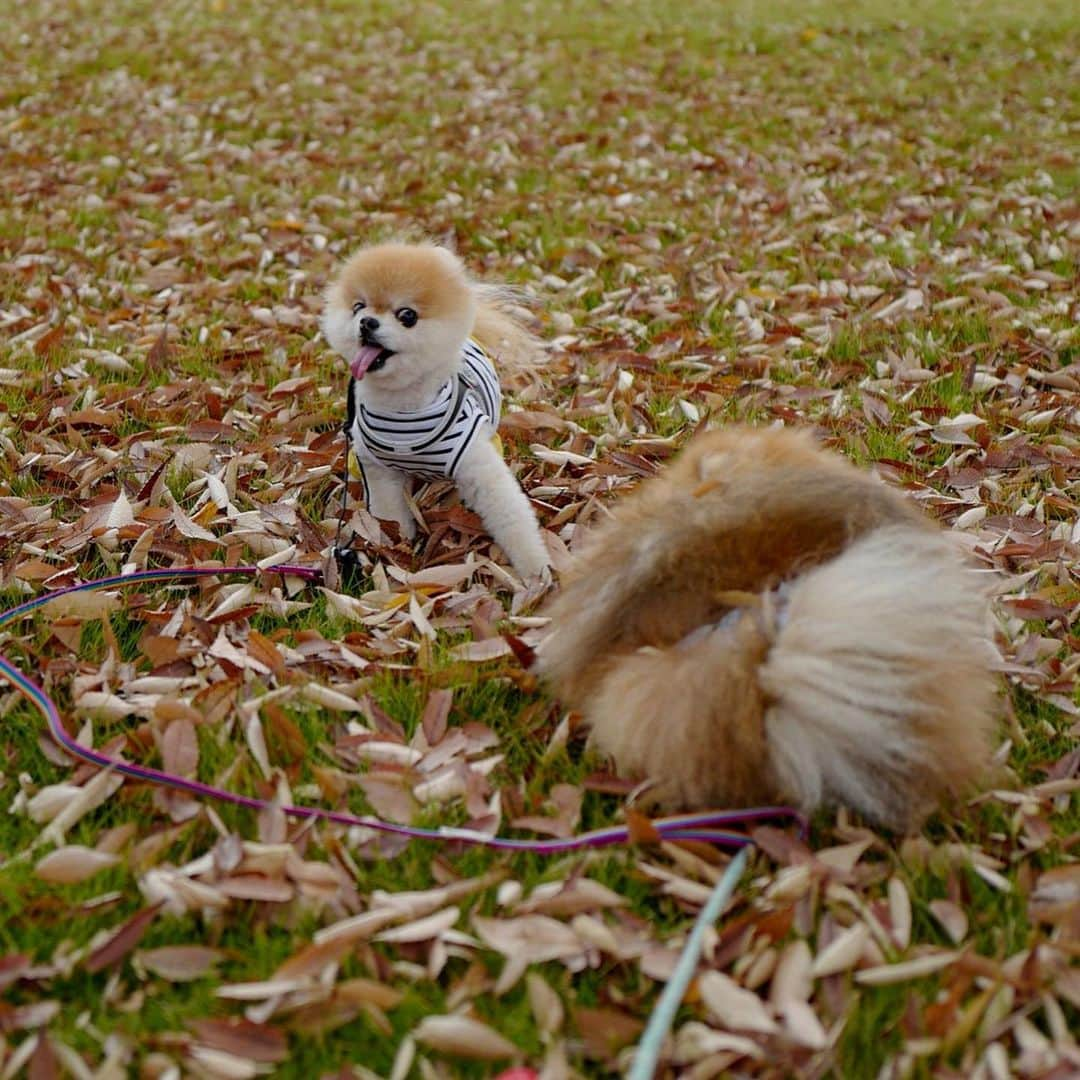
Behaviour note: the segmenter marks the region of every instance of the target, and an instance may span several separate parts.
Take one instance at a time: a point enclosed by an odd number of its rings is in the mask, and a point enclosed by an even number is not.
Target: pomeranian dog
[[[501,408],[501,384],[489,354],[496,356],[503,370],[520,373],[536,368],[542,347],[515,313],[510,289],[473,282],[458,256],[436,244],[387,243],[360,250],[347,261],[327,291],[321,329],[331,346],[348,361],[352,378],[349,384],[347,434],[361,474],[368,509],[375,517],[396,522],[404,539],[412,540],[416,527],[404,493],[409,477],[454,480],[465,502],[480,515],[487,530],[523,577],[548,574],[548,556],[532,506],[502,456],[497,434]]]
[[[986,639],[988,597],[937,528],[893,489],[815,444],[810,434],[790,430],[736,428],[699,435],[671,466],[616,505],[610,519],[597,528],[548,607],[551,627],[539,651],[539,667],[564,703],[583,712],[593,743],[624,775],[651,780],[651,801],[669,809],[791,802],[808,812],[821,805],[845,804],[876,824],[901,830],[913,827],[941,801],[969,790],[988,771],[991,759],[995,691]]]

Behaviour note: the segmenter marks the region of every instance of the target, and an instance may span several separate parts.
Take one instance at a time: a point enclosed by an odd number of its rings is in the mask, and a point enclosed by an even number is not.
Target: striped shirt
[[[491,437],[496,434],[501,410],[501,390],[494,366],[479,345],[469,339],[463,347],[461,368],[440,390],[430,405],[413,412],[376,412],[354,397],[355,385],[350,386],[349,431],[353,449],[362,472],[364,462],[373,462],[429,480],[453,478],[465,452],[478,437]],[[369,496],[364,478],[365,500]]]

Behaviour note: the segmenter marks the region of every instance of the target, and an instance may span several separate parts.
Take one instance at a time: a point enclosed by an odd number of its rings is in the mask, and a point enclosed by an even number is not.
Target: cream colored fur
[[[771,703],[765,715],[766,735],[779,789],[805,808],[835,802],[854,807],[869,819],[901,825],[916,820],[937,798],[969,791],[988,764],[994,717],[994,688],[987,669],[986,594],[973,572],[962,569],[952,548],[938,535],[892,527],[870,533],[838,557],[794,581],[783,623],[758,674],[759,685]]]
[[[804,434],[781,430],[732,429],[699,437],[673,466],[616,506],[611,521],[598,528],[551,606],[551,630],[540,651],[540,668],[565,701],[583,712],[596,747],[611,757],[622,774],[652,780],[654,799],[665,806],[704,807],[790,801],[807,810],[830,803],[850,806],[871,821],[900,829],[912,827],[940,802],[965,793],[988,775],[995,722],[994,683],[988,668],[985,590],[941,535],[896,493],[840,458],[818,450]]]
[[[347,360],[357,351],[361,317],[378,318],[378,342],[395,353],[381,369],[368,371],[356,385],[357,399],[376,411],[407,412],[425,407],[459,368],[462,347],[470,336],[482,345],[503,375],[519,376],[534,372],[542,356],[542,345],[528,329],[516,293],[510,288],[473,281],[460,259],[444,247],[429,243],[389,243],[363,249],[347,261],[328,289],[321,327],[330,345]],[[487,440],[477,440],[462,458],[455,477],[463,498],[482,518],[487,529],[523,577],[548,574],[549,560],[532,507],[504,460]],[[371,500],[370,512],[376,517],[396,522],[404,538],[412,539],[417,528],[405,496],[406,476],[393,469],[370,463],[365,469]],[[414,326],[404,326],[394,314],[403,308],[413,309],[419,316]],[[365,304],[362,310],[352,310],[359,300]]]

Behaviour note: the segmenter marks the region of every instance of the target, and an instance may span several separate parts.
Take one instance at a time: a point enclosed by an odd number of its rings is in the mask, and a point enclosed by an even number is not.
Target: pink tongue
[[[384,350],[378,346],[361,346],[350,365],[351,372],[356,379],[362,379],[367,370]]]

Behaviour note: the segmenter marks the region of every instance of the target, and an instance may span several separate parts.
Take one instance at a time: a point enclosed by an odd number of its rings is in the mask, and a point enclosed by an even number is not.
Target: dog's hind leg
[[[531,504],[498,451],[488,439],[478,437],[465,453],[458,467],[455,478],[464,501],[479,514],[491,536],[504,551],[519,574],[528,577],[546,574],[549,566],[549,560]]]

